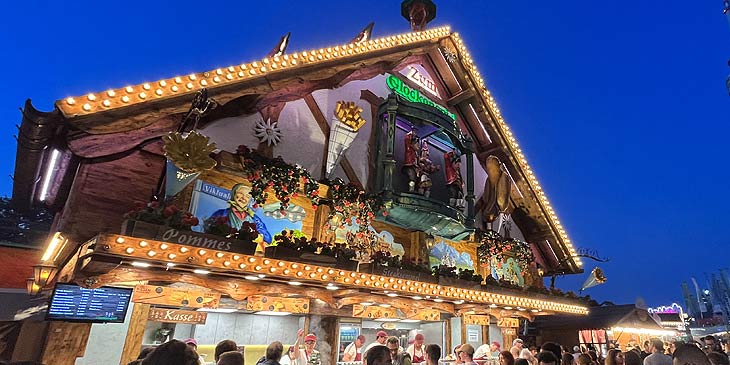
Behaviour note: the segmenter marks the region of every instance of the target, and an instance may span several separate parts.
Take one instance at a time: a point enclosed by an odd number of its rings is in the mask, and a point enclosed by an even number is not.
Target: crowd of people
[[[360,335],[343,349],[342,362],[361,362],[365,365],[436,365],[447,363],[451,365],[729,365],[730,343],[711,336],[702,337],[702,342],[684,343],[679,341],[665,342],[655,337],[640,344],[629,344],[624,351],[610,344],[605,356],[591,347],[575,346],[571,349],[554,342],[546,342],[539,346],[526,347],[522,339],[515,339],[509,349],[503,349],[500,343],[495,341],[475,348],[470,344],[458,344],[451,353],[443,357],[440,345],[426,344],[423,334],[416,334],[407,348],[403,348],[398,337],[390,336],[384,331],[378,331],[374,342],[367,345],[365,336]],[[317,336],[299,330],[294,344],[285,351],[282,342],[273,342],[266,348],[265,355],[259,359],[255,365],[321,365],[320,353],[316,350]],[[197,343],[193,338],[182,341],[172,340],[155,348],[146,348],[131,365],[199,365],[205,363],[197,353]],[[224,339],[215,348],[215,365],[244,365],[244,356],[234,341]]]

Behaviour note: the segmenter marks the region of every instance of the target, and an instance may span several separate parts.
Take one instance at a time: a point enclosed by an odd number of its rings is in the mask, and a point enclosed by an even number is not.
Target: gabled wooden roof
[[[663,327],[660,326],[645,309],[638,308],[633,304],[615,305],[592,307],[588,308],[588,315],[579,317],[559,315],[548,317],[541,317],[537,320],[536,324],[539,328],[544,329],[558,328],[563,329],[609,329],[613,327],[633,328],[653,330],[663,330]]]
[[[451,33],[449,26],[379,38],[361,43],[355,43],[288,54],[210,71],[175,77],[60,100],[55,103],[72,130],[81,131],[79,135],[69,138],[69,147],[78,155],[84,157],[97,157],[127,150],[131,147],[167,132],[169,125],[176,124],[176,118],[171,117],[187,111],[192,95],[204,87],[222,104],[249,96],[254,96],[272,102],[295,100],[294,93],[322,88],[321,79],[340,84],[390,71],[394,66],[423,55],[440,55],[434,65],[445,81],[444,76],[450,72],[457,84],[446,104],[454,108],[467,101],[473,115],[466,118],[473,135],[477,135],[478,157],[500,150],[514,168],[513,178],[518,184],[521,193],[529,196],[531,217],[541,222],[535,229],[544,242],[535,242],[542,247],[547,242],[555,257],[552,267],[562,267],[562,272],[582,272],[582,263],[574,247],[495,101],[458,33]],[[125,139],[118,139],[101,154],[101,135],[110,135],[124,133]],[[291,86],[297,79],[299,85]]]

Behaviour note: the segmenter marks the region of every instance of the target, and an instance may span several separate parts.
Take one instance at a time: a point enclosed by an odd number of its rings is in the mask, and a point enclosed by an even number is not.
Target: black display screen
[[[102,287],[93,289],[84,288],[74,284],[57,283],[55,287],[45,319],[50,320],[82,322],[115,323],[123,323],[131,297],[133,288]]]

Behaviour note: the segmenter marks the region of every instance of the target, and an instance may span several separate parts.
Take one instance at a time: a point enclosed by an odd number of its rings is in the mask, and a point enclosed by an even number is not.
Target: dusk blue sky
[[[695,275],[704,283],[704,273],[728,267],[728,181],[727,144],[730,116],[730,99],[724,85],[730,53],[730,28],[722,12],[722,1],[584,1],[437,1],[437,17],[430,26],[448,25],[460,33],[576,247],[595,249],[612,260],[602,266],[609,283],[585,291],[600,300],[629,304],[642,296],[650,306],[681,300],[680,283]],[[261,59],[286,32],[292,31],[290,50],[304,50],[346,43],[372,20],[376,37],[410,31],[408,24],[400,15],[400,0],[352,2],[342,1],[177,1],[165,3],[148,1],[8,1],[0,27],[2,83],[0,90],[0,116],[5,132],[1,134],[0,194],[11,194],[15,154],[14,126],[21,119],[18,109],[28,97],[39,110],[50,110],[56,99]],[[559,288],[577,290],[587,274],[557,279]],[[585,260],[586,272],[595,265]]]

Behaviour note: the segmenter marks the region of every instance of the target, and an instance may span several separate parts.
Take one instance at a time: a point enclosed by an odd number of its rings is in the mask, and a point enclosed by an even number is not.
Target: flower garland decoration
[[[139,202],[135,204],[135,207],[124,215],[125,219],[135,220],[148,223],[167,226],[178,229],[191,230],[191,226],[197,226],[199,223],[199,219],[188,212],[181,211],[176,205],[168,203],[164,201],[152,201],[148,203]]]
[[[255,202],[254,208],[265,203],[268,197],[267,189],[272,189],[276,197],[280,202],[280,211],[282,215],[286,215],[286,210],[292,197],[298,196],[299,192],[303,192],[310,200],[315,210],[319,203],[319,184],[302,166],[287,164],[281,157],[269,158],[241,144],[237,150],[237,154],[242,158],[247,177],[252,184],[251,195]]]
[[[376,213],[381,212],[382,216],[387,216],[387,212],[383,201],[379,195],[371,194],[367,194],[360,186],[351,183],[347,184],[339,177],[330,182],[329,199],[333,208],[328,218],[328,222],[336,222],[340,224],[340,228],[344,228],[345,225],[352,225],[354,217],[354,223],[359,226],[358,233],[368,234],[370,224],[376,218]],[[330,225],[326,225],[324,229],[329,229]]]
[[[229,220],[228,216],[216,216],[204,220],[203,224],[205,233],[228,238],[232,238],[248,242],[253,242],[260,235],[256,227],[255,223],[244,221],[240,229],[237,230],[229,225]]]
[[[298,231],[290,230],[285,230],[275,236],[276,246],[289,248],[298,251],[333,257],[341,261],[348,261],[353,259],[357,255],[354,249],[349,248],[344,244],[337,243],[333,244],[324,243],[305,236]]]
[[[505,240],[505,249],[512,253],[517,261],[524,265],[534,261],[534,255],[531,248],[529,243],[515,238]]]
[[[478,262],[480,266],[485,267],[489,265],[491,256],[490,247],[495,246],[497,241],[501,241],[503,239],[501,235],[497,232],[492,230],[488,230],[481,233],[481,245],[477,247],[477,256]]]
[[[507,256],[513,256],[522,266],[526,265],[534,260],[534,255],[529,243],[515,238],[503,238],[496,232],[490,230],[482,233],[481,244],[477,249],[477,257],[480,265],[487,265],[492,257],[496,257],[500,262]]]
[[[432,268],[432,275],[436,277],[440,277],[456,279],[475,282],[480,283],[483,281],[483,277],[475,272],[474,270],[464,268],[458,269],[454,266],[452,266],[441,264]]]

